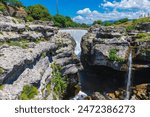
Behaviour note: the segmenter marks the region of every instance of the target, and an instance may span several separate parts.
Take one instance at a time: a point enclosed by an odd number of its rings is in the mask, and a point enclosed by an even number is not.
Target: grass
[[[23,90],[20,96],[19,97],[20,100],[29,100],[34,99],[35,95],[39,94],[38,93],[38,91],[37,87],[33,86],[25,85],[23,88]]]
[[[5,42],[10,46],[16,46],[20,47],[24,49],[28,48],[28,45],[29,41],[27,40],[21,40],[19,41],[11,41]]]
[[[137,33],[136,39],[137,37],[137,41],[143,42],[146,41],[150,41],[150,33],[139,33],[138,35]]]
[[[23,40],[16,41],[12,41],[0,42],[0,46],[4,44],[6,44],[10,46],[16,46],[20,47],[24,49],[28,48],[29,40],[21,39]]]
[[[117,55],[117,51],[119,50],[116,49],[110,49],[109,54],[109,58],[108,56],[109,60],[114,61],[120,62],[124,62],[125,60]]]
[[[5,72],[3,68],[0,67],[0,75],[4,73]]]
[[[44,52],[41,54],[42,59],[43,57],[44,59],[47,55],[46,54],[48,53]]]

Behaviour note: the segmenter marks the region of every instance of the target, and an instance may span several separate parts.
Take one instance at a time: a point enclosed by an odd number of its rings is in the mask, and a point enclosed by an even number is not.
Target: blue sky
[[[109,20],[116,20],[127,17],[131,19],[137,18],[142,15],[146,15],[146,14],[150,13],[150,0],[58,0],[59,2],[59,11],[61,15],[69,16],[75,21],[81,23],[91,23],[96,20],[100,20],[99,19],[104,21]],[[26,6],[28,6],[36,4],[41,4],[49,9],[49,12],[53,15],[57,14],[56,13],[56,0],[29,0],[31,1],[25,0],[21,0],[22,3]]]

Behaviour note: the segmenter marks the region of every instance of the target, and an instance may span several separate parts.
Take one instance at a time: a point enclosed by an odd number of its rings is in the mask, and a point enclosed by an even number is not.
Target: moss
[[[5,72],[3,68],[0,67],[0,75],[4,73]]]
[[[5,85],[0,85],[0,90],[3,90],[4,86]]]
[[[34,99],[35,95],[39,94],[38,93],[38,91],[37,87],[33,86],[26,85],[23,87],[23,91],[22,91],[20,96],[19,97],[20,100],[27,100]]]
[[[113,61],[124,62],[125,60],[117,55],[117,51],[119,50],[115,49],[110,49],[109,54],[109,60]]]
[[[150,41],[150,33],[140,33],[138,34],[137,34],[136,38],[138,39],[136,41],[144,42],[145,41]]]

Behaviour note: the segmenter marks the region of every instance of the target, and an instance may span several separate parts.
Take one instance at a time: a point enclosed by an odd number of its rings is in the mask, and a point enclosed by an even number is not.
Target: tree
[[[105,26],[110,26],[114,23],[109,22],[111,21],[107,21],[102,24]]]
[[[35,4],[37,5],[27,7],[27,11],[30,17],[31,16],[33,19],[38,20],[42,20],[47,21],[52,19],[52,16],[49,14],[48,9],[43,6],[39,4]]]
[[[93,25],[97,24],[102,25],[102,21],[100,20],[96,20],[98,21],[94,21],[93,24]]]
[[[22,7],[23,5],[21,1],[19,0],[0,0],[0,2],[5,3],[3,4],[8,4],[12,6]]]
[[[127,18],[123,18],[125,19],[121,19],[119,20],[114,22],[114,24],[121,24],[129,21],[129,19]]]
[[[66,21],[67,21],[65,17],[61,15],[55,15],[53,18],[55,26],[62,27],[66,27]]]

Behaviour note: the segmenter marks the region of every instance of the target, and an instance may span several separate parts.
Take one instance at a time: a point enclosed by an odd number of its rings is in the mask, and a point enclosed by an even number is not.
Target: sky
[[[66,16],[70,16],[74,21],[80,23],[84,23],[91,24],[93,21],[98,20],[107,21],[111,20],[116,20],[124,18],[134,19],[137,18],[142,15],[148,15],[146,14],[150,13],[150,0],[58,0],[59,8],[59,14]],[[55,15],[56,13],[56,0],[19,0],[26,6],[32,6],[30,5],[40,4],[44,6],[49,9],[50,14]]]

